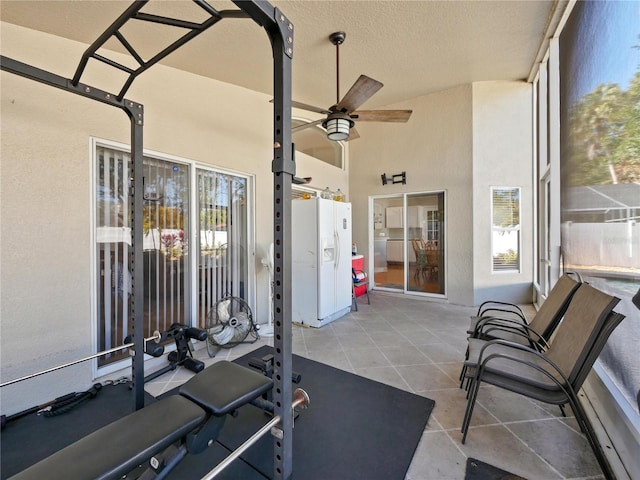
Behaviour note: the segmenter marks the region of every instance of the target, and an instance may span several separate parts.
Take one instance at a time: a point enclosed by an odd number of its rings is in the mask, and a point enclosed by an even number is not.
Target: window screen
[[[621,299],[615,310],[627,316],[609,339],[599,358],[600,364],[631,405],[637,411],[636,397],[640,388],[640,366],[638,362],[638,344],[640,337],[640,311],[632,304],[631,299],[640,286],[640,142],[640,36],[638,2],[577,2],[560,37],[561,179],[562,251],[565,269],[579,271],[584,279],[596,287]]]

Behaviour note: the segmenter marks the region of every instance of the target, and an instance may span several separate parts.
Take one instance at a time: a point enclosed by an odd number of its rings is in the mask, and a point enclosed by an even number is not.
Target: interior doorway
[[[373,254],[373,268],[374,288],[406,293],[443,296],[446,294],[445,259],[445,192],[421,192],[417,193],[371,197],[370,205],[373,219],[370,235]]]

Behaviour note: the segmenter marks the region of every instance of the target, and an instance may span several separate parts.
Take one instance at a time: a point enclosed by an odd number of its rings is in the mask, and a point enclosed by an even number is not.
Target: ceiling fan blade
[[[318,120],[317,120],[300,125],[293,128],[292,129],[292,133],[296,133],[297,132],[305,129],[322,123],[325,119],[320,119]]]
[[[354,140],[360,138],[360,136],[358,132],[355,127],[351,127],[350,131],[349,132],[349,136],[347,140],[345,141],[349,141]]]
[[[352,112],[356,109],[377,92],[384,84],[365,75],[360,75],[360,76],[339,103],[335,106],[336,110],[348,113]]]
[[[306,104],[300,102],[292,101],[292,103],[291,101],[292,107],[302,109],[313,112],[327,115],[331,113],[331,112],[325,109]]]
[[[311,105],[305,104],[300,102],[292,101],[292,107],[302,109],[313,112],[322,114],[327,115],[333,113],[328,110],[318,107]],[[273,103],[273,99],[272,99],[268,102]]]
[[[412,110],[363,110],[352,112],[351,118],[357,121],[388,122],[407,122],[412,114]]]

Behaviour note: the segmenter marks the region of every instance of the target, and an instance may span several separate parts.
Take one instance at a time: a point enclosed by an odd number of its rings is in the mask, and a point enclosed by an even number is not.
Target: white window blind
[[[492,201],[492,272],[520,271],[520,187],[492,187],[491,191]]]

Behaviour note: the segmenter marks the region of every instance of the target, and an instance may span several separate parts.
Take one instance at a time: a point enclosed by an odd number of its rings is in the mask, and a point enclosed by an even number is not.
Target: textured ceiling
[[[329,33],[340,30],[347,32],[346,42],[340,47],[340,95],[344,94],[362,72],[386,85],[362,107],[379,107],[474,81],[526,79],[545,36],[558,15],[558,2],[530,0],[522,1],[385,1],[276,0],[272,2],[294,23],[293,100],[326,108],[336,101],[336,71],[335,48],[328,40]],[[252,21],[245,19],[225,19],[165,59],[164,64],[269,94],[272,90],[272,56],[266,33]],[[131,2],[117,1],[5,1],[0,1],[0,18],[4,21],[88,43],[96,39]],[[152,55],[176,35],[175,29],[136,22],[143,25],[129,26],[124,35],[143,55]],[[200,22],[205,18],[201,9],[188,1],[152,0],[142,11]],[[216,0],[208,2],[217,9],[236,9],[234,3]],[[70,78],[74,72],[58,72]]]

